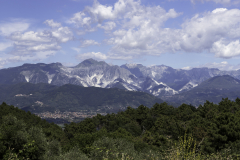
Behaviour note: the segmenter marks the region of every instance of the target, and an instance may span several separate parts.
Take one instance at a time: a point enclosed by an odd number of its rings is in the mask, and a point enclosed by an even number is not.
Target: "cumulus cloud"
[[[51,31],[52,37],[56,38],[56,40],[61,42],[63,42],[61,43],[66,42],[73,39],[73,34],[71,30],[67,27],[61,27],[57,29],[52,31],[52,33]]]
[[[95,0],[92,6],[85,7],[84,10],[75,14],[70,18],[69,23],[73,23],[79,30],[79,34],[83,34],[90,31],[96,31],[96,28],[103,28],[107,34],[110,30],[109,38],[104,41],[112,47],[108,53],[108,57],[119,57],[120,59],[133,58],[146,55],[153,55],[157,56],[163,53],[176,52],[180,51],[187,52],[199,52],[207,51],[216,55],[216,57],[229,58],[240,55],[238,51],[240,35],[240,10],[236,9],[216,8],[215,10],[197,14],[183,22],[180,29],[165,28],[164,24],[168,19],[175,18],[181,15],[183,13],[179,13],[173,9],[167,11],[159,6],[145,6],[141,4],[141,1],[129,0],[119,0],[113,5],[103,5]],[[220,3],[220,0],[216,0],[216,2]]]
[[[124,24],[130,29],[121,28],[113,32],[113,37],[108,40],[108,43],[113,44],[112,52],[120,54],[131,55],[134,57],[142,55],[158,55],[162,53],[182,51],[187,52],[199,52],[208,51],[215,54],[216,57],[229,58],[240,55],[239,50],[240,26],[240,10],[236,9],[228,10],[224,8],[218,8],[210,12],[206,12],[201,15],[197,14],[193,17],[182,24],[181,29],[173,29],[160,27],[162,23],[155,21],[151,22],[151,15],[150,18],[142,21],[142,24],[135,19],[133,25],[128,25],[133,19]],[[168,14],[175,16],[174,11],[165,12],[166,16]],[[129,28],[134,25],[139,27],[133,29]],[[147,14],[147,11],[144,12]]]
[[[16,43],[21,43],[21,41],[23,45],[23,42],[33,42],[31,43],[38,42],[51,42],[51,39],[49,39],[50,33],[51,32],[39,32],[29,31],[24,33],[18,32],[16,32],[12,34],[8,37],[9,39],[18,42]]]
[[[72,39],[73,35],[71,31],[70,31],[68,27],[59,27],[61,28],[57,28],[50,30],[40,31],[38,32],[30,31],[22,33],[23,32],[15,32],[8,36],[8,39],[13,41],[14,43],[14,50],[9,53],[16,55],[24,55],[33,54],[36,52],[51,51],[55,51],[61,49],[60,43],[63,43],[68,41]]]
[[[52,18],[51,20],[46,20],[44,23],[53,28],[57,27],[61,27],[61,23],[54,22]]]
[[[93,40],[84,40],[81,45],[80,47],[83,47],[81,48],[90,46],[94,45],[98,45],[101,44]]]
[[[38,51],[57,50],[61,48],[56,41],[57,40],[52,39],[51,36],[50,32],[40,32],[28,31],[30,32],[21,33],[19,32],[15,33],[8,37],[10,40],[14,41],[14,50],[11,52],[9,53],[16,55],[25,55],[32,54],[37,51]]]
[[[165,21],[169,18],[172,18],[178,16],[178,15],[173,9],[169,10],[169,12],[165,14],[165,10],[160,7],[161,6],[153,7],[148,7],[142,6],[140,1],[130,0],[120,0],[115,3],[114,6],[109,6],[100,4],[97,0],[95,0],[92,7],[88,6],[82,11],[74,14],[72,18],[71,18],[66,22],[74,24],[77,27],[82,27],[86,29],[88,29],[88,30],[85,30],[87,32],[89,29],[90,28],[94,28],[98,27],[102,28],[106,30],[111,30],[116,27],[116,23],[114,21],[122,20],[124,27],[131,26],[131,27],[135,27],[131,25],[140,25],[145,19],[145,21],[147,16],[151,16],[151,22],[155,21],[160,22]],[[108,21],[103,25],[101,24],[105,21]],[[145,11],[147,11],[146,15]],[[91,25],[95,25],[94,27]]]
[[[124,17],[121,28],[113,32],[113,36],[107,42],[112,45],[114,45],[111,51],[113,53],[125,54],[126,55],[131,54],[137,56],[142,55],[140,54],[158,55],[167,50],[172,50],[172,45],[175,46],[173,49],[177,49],[179,45],[174,42],[170,43],[169,39],[175,39],[176,35],[168,31],[168,29],[161,28],[164,24],[169,18],[175,18],[182,14],[177,12],[173,9],[168,10],[170,11],[166,11],[159,6],[149,7],[143,6],[138,3],[133,6],[131,10],[122,17]]]
[[[103,5],[95,0],[93,6],[87,7],[82,11],[75,14],[73,16],[68,22],[73,24],[81,29],[80,33],[82,34],[89,31],[89,29],[96,30],[96,27],[104,29],[107,33],[110,31],[114,30],[111,35],[112,37],[105,41],[109,44],[114,46],[113,47],[108,55],[113,58],[126,59],[130,59],[141,54],[145,54],[158,55],[167,50],[176,50],[179,48],[179,44],[176,42],[170,44],[169,40],[170,38],[161,38],[161,36],[172,36],[172,38],[176,37],[175,33],[171,33],[164,29],[161,28],[167,20],[171,18],[176,18],[183,13],[177,13],[173,8],[167,11],[159,6],[147,6],[141,5],[141,1],[129,0],[119,0],[112,6]]]
[[[0,43],[0,51],[3,51],[10,47],[13,47],[9,52],[1,53],[0,66],[1,68],[5,64],[10,63],[29,60],[33,61],[37,61],[48,58],[48,57],[53,55],[61,49],[61,43],[64,43],[73,39],[73,34],[71,30],[67,27],[62,27],[60,23],[57,23],[52,20],[48,20],[44,22],[52,28],[38,31],[28,31],[30,24],[24,21],[23,22],[19,22],[15,20],[10,20],[9,22],[5,22],[0,24],[0,35],[4,36],[6,40]]]
[[[91,22],[91,18],[90,17],[86,17],[85,18],[86,14],[82,12],[77,12],[79,13],[75,13],[71,19],[66,22],[70,23],[75,24],[76,27],[84,27],[88,26],[89,27]]]
[[[220,8],[222,9],[216,9],[211,12],[208,12],[202,15],[202,16],[198,14],[189,20],[185,21],[182,25],[182,30],[178,31],[180,36],[179,43],[181,47],[182,50],[190,52],[202,52],[203,50],[207,50],[211,49],[213,44],[218,41],[223,37],[227,37],[231,39],[234,38],[238,38],[240,37],[240,33],[238,33],[240,20],[240,10],[236,9],[229,10]]]
[[[80,60],[84,60],[89,58],[93,58],[99,60],[104,60],[108,59],[107,55],[104,54],[100,52],[89,52],[87,53],[79,54],[75,57]]]
[[[231,43],[226,44],[226,42],[224,42],[224,39],[220,39],[219,41],[215,42],[214,43],[210,51],[214,53],[216,53],[214,54],[218,57],[226,58],[230,58],[232,57],[239,56],[240,54],[240,45],[239,40],[233,41],[229,42]]]
[[[107,22],[103,25],[99,24],[98,23],[98,27],[103,29],[107,32],[111,31],[112,30],[116,27],[116,23],[111,21]]]
[[[67,27],[60,26],[62,25],[52,20],[46,20],[44,23],[52,28],[48,29],[35,31],[29,29],[30,25],[29,21],[22,19],[11,19],[8,21],[0,22],[0,34],[5,40],[2,42],[0,42],[0,51],[3,51],[12,46],[12,49],[5,53],[1,53],[0,67],[7,63],[17,62],[21,61],[30,60],[35,61],[44,59],[55,54],[59,50],[61,49],[61,44],[69,41],[73,39],[73,34],[71,30]]]

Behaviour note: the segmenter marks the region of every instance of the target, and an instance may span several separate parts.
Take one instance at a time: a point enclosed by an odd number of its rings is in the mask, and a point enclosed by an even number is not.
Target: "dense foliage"
[[[116,156],[121,156],[125,155],[139,159],[150,159],[149,154],[158,155],[158,159],[176,144],[181,144],[180,138],[190,134],[194,143],[189,143],[188,147],[195,148],[196,152],[200,154],[209,154],[223,152],[226,148],[231,150],[227,153],[231,155],[240,154],[240,100],[238,97],[235,101],[231,101],[227,98],[222,100],[219,104],[213,104],[208,101],[196,108],[191,105],[183,104],[177,108],[170,106],[166,103],[156,104],[151,108],[141,105],[136,109],[129,107],[124,111],[103,116],[99,114],[92,118],[88,118],[78,123],[66,124],[64,130],[52,123],[50,124],[34,115],[29,112],[25,112],[12,106],[8,106],[4,102],[0,107],[0,159],[7,159],[11,156],[18,156],[19,158],[42,159],[103,159],[106,153],[119,153],[119,155],[115,154],[109,154],[109,159],[116,159]]]

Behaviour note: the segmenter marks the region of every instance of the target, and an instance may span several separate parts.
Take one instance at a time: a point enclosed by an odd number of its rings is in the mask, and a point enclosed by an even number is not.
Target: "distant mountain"
[[[21,66],[4,69],[0,69],[0,84],[16,84],[22,82],[27,82],[36,84],[43,83],[61,86],[67,84],[72,84],[87,87],[91,87],[91,86],[103,88],[117,88],[130,91],[142,91],[157,96],[169,96],[188,91],[202,83],[204,81],[215,76],[229,75],[237,79],[240,79],[240,70],[236,71],[221,71],[217,69],[201,68],[194,68],[190,70],[174,69],[164,65],[158,65],[147,67],[140,64],[127,64],[120,66],[114,65],[110,65],[103,61],[97,61],[93,59],[86,59],[74,67],[66,67],[59,63],[43,64],[45,63],[31,64],[25,64]]]
[[[174,102],[179,104],[184,103],[191,104],[197,106],[199,106],[199,104],[203,104],[207,100],[214,103],[219,103],[222,99],[223,98],[227,98],[231,100],[235,100],[238,96],[240,99],[240,80],[239,80],[228,75],[223,75],[225,76],[216,76],[207,80],[203,82],[199,85],[192,89],[188,91],[178,94],[175,95],[162,97],[164,101],[165,100],[170,102]]]
[[[148,67],[144,66],[140,64],[127,64],[120,66],[123,68],[128,69],[131,73],[140,78],[143,77],[149,77],[157,81],[157,82],[161,82],[165,84],[172,89],[176,91],[175,94],[179,92],[186,91],[191,89],[195,87],[202,82],[212,77],[217,76],[225,75],[229,75],[237,79],[240,79],[240,70],[234,71],[220,71],[219,69],[213,68],[205,68],[207,67],[199,68],[194,68],[190,70],[174,69],[170,67],[163,65],[156,65]]]
[[[56,86],[48,84],[42,83],[34,84],[25,82],[11,85],[0,85],[0,101],[12,105],[16,106],[25,110],[31,111],[32,113],[53,112],[57,111],[64,112],[66,111],[71,112],[79,112],[83,110],[95,111],[102,112],[116,112],[120,110],[125,110],[129,106],[135,108],[141,105],[152,107],[156,103],[162,103],[162,100],[151,95],[143,92],[132,92],[120,89],[114,88],[107,89],[103,88],[93,87],[84,87],[76,85],[68,84],[61,86]]]

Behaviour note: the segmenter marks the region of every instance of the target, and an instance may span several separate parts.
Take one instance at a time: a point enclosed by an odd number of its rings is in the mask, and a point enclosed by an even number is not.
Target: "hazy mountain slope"
[[[240,80],[239,80],[228,75],[223,75],[225,76],[216,76],[205,81],[196,87],[186,92],[163,98],[162,96],[162,98],[167,101],[179,103],[184,103],[191,104],[197,106],[200,104],[203,104],[207,100],[211,102],[217,103],[221,101],[223,97],[224,98],[228,98],[227,97],[231,100],[235,100],[238,97],[240,97]]]
[[[127,106],[136,107],[142,104],[146,106],[151,107],[156,103],[162,103],[162,100],[151,95],[143,92],[134,92],[126,91],[121,89],[113,88],[107,89],[95,87],[84,87],[76,85],[68,84],[61,86],[55,86],[47,84],[42,83],[38,84],[24,83],[19,83],[19,84],[0,86],[1,92],[0,96],[0,100],[12,105],[19,107],[19,108],[28,107],[28,111],[29,110],[33,112],[42,112],[49,111],[53,112],[57,110],[62,111],[60,112],[68,111],[72,112],[84,110],[117,112],[120,108],[124,110]]]

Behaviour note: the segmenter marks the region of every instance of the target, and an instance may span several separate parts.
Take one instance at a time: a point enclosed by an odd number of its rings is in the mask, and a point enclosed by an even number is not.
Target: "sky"
[[[119,66],[128,63],[133,63],[142,64],[145,66],[160,65],[164,65],[172,67],[176,69],[189,69],[199,67],[218,68],[221,70],[235,70],[240,69],[240,0],[25,0],[21,1],[17,0],[0,0],[0,68],[6,68],[20,66],[26,63],[46,63],[46,64],[59,62],[66,66],[74,66],[86,59],[91,58]]]

